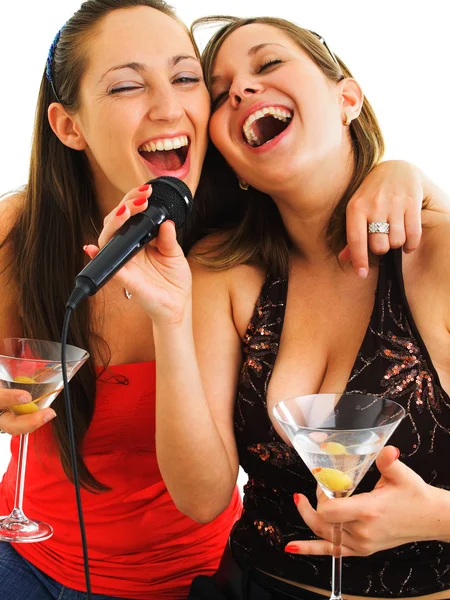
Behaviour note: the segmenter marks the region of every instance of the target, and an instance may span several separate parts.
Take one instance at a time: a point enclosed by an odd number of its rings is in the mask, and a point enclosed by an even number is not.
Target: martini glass
[[[279,403],[273,409],[274,416],[328,498],[341,498],[350,496],[406,413],[401,406],[389,399],[354,393],[330,393],[295,397]],[[341,600],[342,560],[341,546],[342,523],[333,525],[332,590],[331,600]]]
[[[17,415],[29,414],[48,407],[63,389],[63,381],[61,357],[61,344],[54,342],[21,338],[0,339],[0,387],[11,389],[19,389],[28,391],[33,399],[30,403],[12,406],[9,410]],[[28,442],[28,434],[20,435],[20,439],[14,508],[9,516],[0,519],[0,541],[15,542],[36,542],[45,540],[52,536],[53,530],[49,524],[28,519],[22,511]],[[66,361],[68,381],[72,378],[90,355],[85,351],[74,346],[67,345]]]

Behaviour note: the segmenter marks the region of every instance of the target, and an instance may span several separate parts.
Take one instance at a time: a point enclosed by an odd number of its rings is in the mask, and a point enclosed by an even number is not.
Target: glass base
[[[9,517],[0,517],[0,541],[15,543],[27,543],[43,541],[50,538],[53,534],[53,528],[46,523],[27,519],[22,521],[13,518]]]

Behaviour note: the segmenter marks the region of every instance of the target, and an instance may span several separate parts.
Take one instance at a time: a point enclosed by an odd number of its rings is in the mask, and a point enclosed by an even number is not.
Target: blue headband
[[[46,72],[45,70],[46,77],[50,84],[52,88],[54,94],[58,102],[60,102],[58,95],[56,92],[54,85],[52,70],[53,63],[55,51],[61,35],[62,29],[63,31],[64,25],[58,32],[55,37],[50,47],[47,58],[46,65]]]

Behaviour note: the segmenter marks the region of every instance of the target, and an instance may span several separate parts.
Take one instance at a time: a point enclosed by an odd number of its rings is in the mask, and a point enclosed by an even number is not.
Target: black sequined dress
[[[274,429],[267,413],[266,393],[277,355],[284,319],[288,281],[266,278],[243,343],[244,361],[241,371],[235,411],[235,432],[241,465],[249,476],[245,491],[243,515],[234,527],[231,537],[232,550],[240,563],[248,562],[266,572],[301,583],[330,590],[331,562],[330,557],[293,555],[285,552],[284,547],[289,541],[315,538],[300,516],[293,502],[293,493],[298,492],[306,495],[315,506],[316,481],[295,451],[284,443]],[[405,295],[401,268],[402,251],[392,251],[381,259],[374,305],[369,326],[354,365],[346,391],[380,395],[396,400],[405,408],[407,415],[389,441],[401,450],[401,460],[421,476],[427,483],[450,490],[450,398],[440,384],[438,375],[413,320]],[[433,541],[408,544],[366,557],[345,558],[343,562],[343,591],[354,595],[397,598],[427,595],[448,588],[450,598],[450,544]],[[380,477],[376,467],[372,466],[354,493],[371,491]]]

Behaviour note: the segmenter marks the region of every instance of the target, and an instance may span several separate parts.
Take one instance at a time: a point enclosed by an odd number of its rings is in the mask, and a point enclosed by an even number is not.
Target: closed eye
[[[224,91],[218,95],[211,103],[211,110],[213,111],[220,106],[223,102],[229,95],[229,91]]]
[[[141,89],[144,87],[141,85],[126,85],[128,86],[123,86],[115,87],[111,89],[108,91],[108,95],[112,95],[117,94],[123,92],[127,92],[132,91],[137,89]]]
[[[279,64],[282,64],[284,61],[280,59],[272,59],[266,61],[260,65],[256,73],[260,73],[272,66]]]
[[[269,59],[260,65],[257,69],[256,73],[259,74],[263,72],[267,69],[276,65],[284,63],[283,59]],[[229,95],[229,91],[224,91],[218,95],[211,103],[211,110],[213,111],[221,105],[225,99]]]

